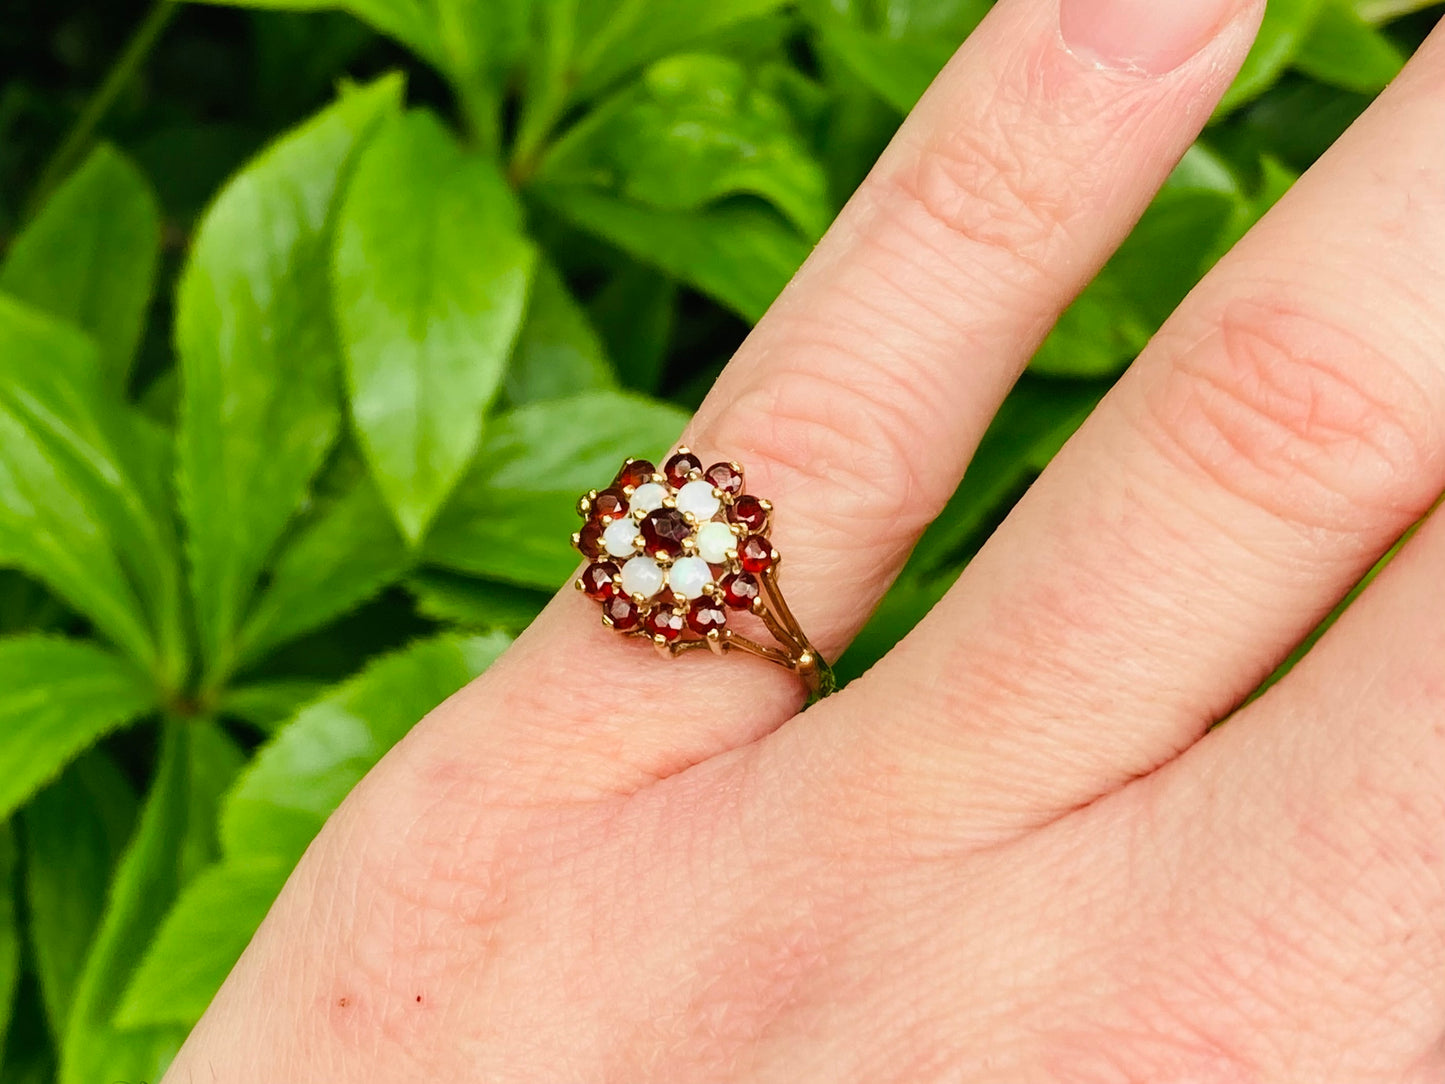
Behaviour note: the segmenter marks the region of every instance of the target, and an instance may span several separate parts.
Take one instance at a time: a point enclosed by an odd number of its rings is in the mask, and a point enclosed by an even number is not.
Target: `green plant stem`
[[[514,186],[520,188],[534,172],[544,153],[553,130],[566,111],[572,84],[575,19],[575,3],[558,3],[545,7],[544,14],[546,23],[542,47],[536,60],[537,67],[528,74],[526,91],[523,96],[521,114],[508,163],[508,176]]]
[[[178,0],[157,0],[128,42],[103,81],[91,97],[64,140],[45,166],[31,196],[28,213],[33,215],[74,166],[91,141],[95,130],[139,69],[179,7]]]
[[[1426,9],[1438,4],[1440,0],[1358,0],[1356,10],[1360,17],[1372,25],[1379,25]]]
[[[454,85],[461,111],[470,138],[475,147],[486,155],[499,155],[501,142],[500,105],[496,92],[481,79],[475,75],[467,77],[458,77]]]
[[[508,177],[514,188],[521,188],[530,179],[543,155],[554,126],[562,114],[566,98],[565,88],[557,87],[546,102],[529,102],[514,142],[508,166]]]

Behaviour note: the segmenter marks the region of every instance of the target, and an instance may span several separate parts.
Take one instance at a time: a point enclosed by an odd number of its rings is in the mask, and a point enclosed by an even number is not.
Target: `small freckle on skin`
[[[422,1003],[423,1000],[422,995],[418,994],[415,999],[417,1003]]]
[[[342,996],[338,1001],[338,1006],[342,1008],[347,1008],[350,1004],[350,998]]]

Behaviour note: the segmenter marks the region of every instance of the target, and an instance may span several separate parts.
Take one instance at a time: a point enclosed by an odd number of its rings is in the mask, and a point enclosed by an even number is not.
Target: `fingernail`
[[[1060,0],[1060,27],[1065,44],[1079,58],[1106,69],[1131,71],[1158,76],[1170,72],[1204,48],[1230,19],[1241,0]]]

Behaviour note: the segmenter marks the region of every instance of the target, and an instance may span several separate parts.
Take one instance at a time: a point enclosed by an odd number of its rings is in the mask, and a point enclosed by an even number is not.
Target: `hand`
[[[1445,483],[1445,262],[1445,45],[1438,33],[1378,104],[1197,289],[926,621],[866,677],[806,712],[797,680],[755,658],[688,656],[669,663],[600,627],[591,604],[568,589],[488,674],[431,714],[359,787],[316,842],[167,1079],[248,1082],[1061,1082],[1426,1084],[1445,1078],[1445,526],[1428,524],[1297,670],[1211,733],[1437,497]],[[957,482],[989,418],[1051,322],[1118,243],[1202,124],[1245,53],[1263,4],[1250,0],[1004,0],[946,70],[817,251],[736,357],[686,434],[692,448],[745,462],[755,490],[775,498],[788,597],[827,656],[843,650]]]

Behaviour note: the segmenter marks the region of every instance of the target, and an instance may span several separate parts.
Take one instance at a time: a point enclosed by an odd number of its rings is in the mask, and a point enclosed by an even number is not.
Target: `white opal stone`
[[[699,557],[682,557],[675,561],[668,571],[668,582],[672,592],[680,598],[693,599],[700,597],[704,592],[705,586],[712,581],[712,574],[707,562]]]
[[[711,521],[702,525],[696,532],[697,551],[702,559],[710,564],[722,564],[726,559],[727,552],[736,548],[737,539],[727,522]]]
[[[616,557],[629,557],[635,552],[632,540],[639,535],[640,529],[637,523],[629,518],[622,518],[613,521],[604,529],[602,537],[603,546],[609,555]]]
[[[719,510],[720,502],[713,492],[714,487],[711,482],[699,480],[687,483],[681,487],[677,495],[676,506],[683,513],[693,515],[699,523],[712,519]]]
[[[630,499],[629,506],[631,512],[645,514],[661,508],[665,499],[670,494],[667,487],[658,483],[645,483],[635,489]]]
[[[654,559],[644,556],[637,556],[629,560],[622,566],[621,573],[622,590],[627,596],[640,595],[649,600],[656,596],[662,589],[665,581],[665,573]]]

